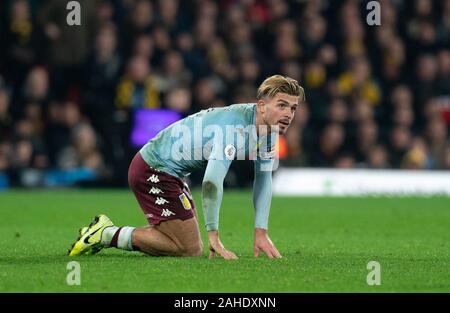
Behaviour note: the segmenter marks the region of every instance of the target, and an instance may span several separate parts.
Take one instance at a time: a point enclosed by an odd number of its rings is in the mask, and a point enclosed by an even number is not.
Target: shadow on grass
[[[133,253],[128,254],[103,254],[88,256],[70,257],[66,255],[62,254],[45,255],[37,256],[28,256],[0,257],[0,264],[2,265],[17,266],[21,265],[44,264],[55,263],[62,262],[67,263],[71,261],[86,262],[97,262],[101,260],[129,260],[133,259],[135,260],[147,258],[152,258],[143,254]]]
[[[0,265],[15,267],[26,265],[63,264],[73,261],[85,263],[113,262],[116,261],[118,262],[143,261],[151,263],[169,263],[189,263],[196,262],[214,264],[225,264],[229,263],[230,265],[248,263],[252,264],[259,263],[279,263],[277,264],[288,262],[289,257],[284,257],[281,259],[275,259],[271,260],[264,256],[256,258],[252,255],[247,255],[239,256],[239,260],[230,260],[228,261],[220,257],[216,257],[212,259],[208,258],[207,254],[197,257],[182,257],[160,256],[152,256],[137,252],[131,253],[125,253],[118,251],[113,251],[115,252],[101,253],[96,255],[73,257],[63,254],[50,254],[46,255],[20,256],[0,257]]]

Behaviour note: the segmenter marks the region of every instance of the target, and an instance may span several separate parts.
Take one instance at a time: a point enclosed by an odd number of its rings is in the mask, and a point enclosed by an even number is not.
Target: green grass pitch
[[[111,249],[105,250],[94,256],[69,258],[66,252],[81,226],[88,224],[94,215],[105,212],[117,225],[145,225],[146,221],[131,192],[124,190],[87,190],[25,191],[13,190],[0,193],[0,292],[198,292],[432,292],[450,292],[450,197],[403,197],[399,198],[377,197],[334,198],[320,197],[273,197],[270,224],[270,236],[284,257],[279,260],[271,260],[264,256],[253,258],[253,215],[251,191],[225,191],[220,217],[221,237],[225,245],[239,256],[238,261],[210,260],[205,256],[194,258],[152,257],[136,252],[131,253]],[[67,262],[77,260],[81,267],[81,286],[66,285]],[[369,286],[366,281],[368,273],[367,264],[373,260],[381,264],[381,285]],[[199,192],[194,193],[198,209],[203,240],[206,246],[206,232],[204,231]]]

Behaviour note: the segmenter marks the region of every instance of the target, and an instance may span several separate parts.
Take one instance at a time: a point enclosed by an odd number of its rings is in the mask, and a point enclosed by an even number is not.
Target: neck
[[[263,115],[258,105],[256,107],[256,120],[255,124],[258,137],[259,136],[264,136],[268,134],[268,127],[263,127],[266,126],[266,123],[264,122]]]

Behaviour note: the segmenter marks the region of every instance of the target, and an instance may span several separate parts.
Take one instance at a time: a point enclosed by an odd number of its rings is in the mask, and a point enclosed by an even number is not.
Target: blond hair
[[[301,101],[305,101],[305,96],[304,89],[299,84],[296,80],[286,76],[278,75],[274,75],[265,79],[259,87],[257,91],[257,99],[259,100],[265,97],[273,98],[278,93],[285,93],[290,95],[299,96]]]

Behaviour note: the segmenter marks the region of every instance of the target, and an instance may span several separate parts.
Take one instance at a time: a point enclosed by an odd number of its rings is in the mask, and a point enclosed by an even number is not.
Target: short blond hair
[[[299,96],[300,101],[305,101],[305,93],[303,88],[299,85],[298,81],[289,77],[280,75],[274,75],[267,78],[262,82],[257,91],[257,99],[259,100],[265,97],[273,98],[278,93],[284,93],[295,96]]]

